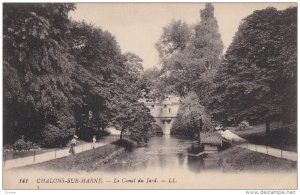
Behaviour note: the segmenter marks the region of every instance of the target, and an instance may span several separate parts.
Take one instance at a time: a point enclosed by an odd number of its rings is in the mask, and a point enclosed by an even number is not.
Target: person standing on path
[[[94,134],[92,141],[92,149],[94,149],[96,144],[96,136]]]
[[[74,154],[75,154],[75,152],[74,148],[77,143],[79,143],[79,141],[75,140],[78,138],[75,134],[73,138],[71,141],[71,143],[69,153]]]

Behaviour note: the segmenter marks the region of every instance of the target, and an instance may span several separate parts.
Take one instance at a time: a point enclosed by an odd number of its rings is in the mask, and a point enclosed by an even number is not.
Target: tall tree
[[[184,98],[179,113],[179,118],[174,125],[175,132],[181,134],[193,134],[194,131],[198,132],[202,127],[203,120],[205,120],[206,129],[212,128],[211,118],[207,112],[204,106],[208,103],[209,97],[208,93],[213,83],[213,78],[217,69],[219,68],[222,56],[223,45],[219,31],[217,21],[214,15],[214,6],[210,3],[205,4],[205,9],[200,10],[200,22],[196,24],[191,31],[176,30],[179,28],[170,28],[177,25],[172,24],[164,29],[164,33],[158,43],[157,47],[161,55],[163,67],[160,75],[160,79],[164,85],[169,86],[170,91]],[[180,35],[181,39],[172,38],[171,34]],[[188,115],[182,114],[182,110],[187,111]],[[170,37],[170,39],[166,39],[166,37]],[[176,44],[178,39],[179,44]],[[192,110],[187,110],[188,107]],[[191,109],[197,109],[194,111]]]
[[[160,59],[163,66],[164,66],[164,62],[170,58],[173,53],[180,52],[184,50],[190,40],[191,36],[191,29],[186,23],[179,20],[177,21],[173,21],[168,25],[163,28],[163,34],[155,45],[159,53]]]
[[[133,53],[128,52],[124,54],[123,55],[125,59],[124,60],[126,70],[129,74],[131,78],[135,81],[138,81],[136,80],[141,79],[141,76],[143,71],[143,67],[142,63],[143,61],[140,57]]]
[[[77,63],[76,67],[72,75],[72,79],[75,81],[76,85],[73,90],[74,102],[72,105],[76,119],[77,127],[77,132],[82,138],[91,139],[92,135],[97,133],[99,136],[111,120],[109,102],[113,94],[113,85],[115,85],[116,77],[120,77],[125,70],[122,64],[123,61],[120,49],[114,37],[108,32],[84,22],[72,22],[68,42],[70,46],[70,52],[74,57],[74,59]]]
[[[4,48],[3,53],[4,63],[3,70],[4,92],[4,132],[5,142],[12,141],[20,135],[25,135],[26,138],[36,141],[42,139],[45,145],[49,144],[51,141],[47,135],[47,130],[50,126],[54,126],[59,129],[54,136],[58,141],[65,142],[74,132],[74,119],[71,111],[69,107],[69,97],[72,86],[72,82],[70,76],[74,68],[67,52],[67,48],[64,40],[68,33],[68,26],[70,22],[68,16],[68,12],[74,9],[75,5],[66,3],[58,4],[54,3],[50,4],[43,3],[35,4],[26,4],[4,3],[3,8],[3,44]]]
[[[296,117],[297,67],[297,8],[293,7],[283,11],[278,11],[274,8],[269,8],[255,12],[244,19],[241,24],[234,38],[232,43],[228,49],[221,67],[216,76],[215,82],[215,86],[211,95],[210,108],[214,116],[214,118],[228,123],[235,124],[243,120],[247,120],[251,122],[267,122],[267,132],[269,129],[269,122],[272,120],[295,121]]]
[[[206,98],[207,90],[210,86],[215,70],[219,65],[221,58],[223,46],[218,29],[217,21],[214,15],[214,7],[209,3],[205,5],[205,9],[200,11],[201,21],[197,24],[195,26],[191,33],[186,33],[190,31],[178,31],[177,28],[171,28],[174,23],[164,29],[166,29],[159,42],[158,45],[165,45],[157,48],[167,48],[174,45],[176,49],[171,49],[172,52],[169,52],[169,58],[161,60],[163,64],[162,73],[162,79],[167,85],[172,86],[174,92],[178,93],[179,95],[183,96],[191,92],[196,92],[200,99],[200,100],[205,102]],[[185,37],[189,36],[189,38],[175,39],[172,41],[161,41],[167,39],[164,37],[172,37],[168,34],[183,35],[179,37]],[[183,41],[179,41],[180,44],[175,44],[177,40],[185,40]]]
[[[153,67],[153,68],[146,69],[143,73],[142,71],[140,82],[140,87],[143,93],[143,97],[145,98],[149,98],[155,100],[162,99],[164,94],[167,94],[168,90],[168,86],[165,85],[165,83],[161,82],[160,74],[161,72],[157,67]]]
[[[181,99],[181,105],[179,109],[177,117],[173,126],[172,133],[187,136],[194,137],[195,135],[198,136],[200,131],[207,131],[212,129],[213,125],[211,121],[210,116],[207,112],[204,106],[200,104],[200,101],[198,96],[194,93],[189,93],[185,98]]]
[[[200,10],[200,17],[201,21],[195,26],[194,31],[195,29],[195,34],[192,40],[192,44],[191,45],[193,54],[198,62],[200,66],[204,66],[206,69],[211,69],[218,66],[220,63],[223,49],[223,45],[220,34],[218,28],[218,24],[216,19],[214,16],[214,6],[210,3],[205,3],[205,9]]]

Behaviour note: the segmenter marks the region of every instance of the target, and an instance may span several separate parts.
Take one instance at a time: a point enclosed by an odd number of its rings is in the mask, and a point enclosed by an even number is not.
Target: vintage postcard
[[[3,60],[2,64],[3,74],[3,159],[3,190],[54,189],[213,189],[280,190],[281,194],[294,194],[297,187],[297,56],[297,2],[275,3],[125,3],[3,3]]]

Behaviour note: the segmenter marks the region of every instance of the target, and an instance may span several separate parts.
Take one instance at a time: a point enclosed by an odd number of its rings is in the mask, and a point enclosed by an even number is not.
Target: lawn
[[[220,158],[220,165],[224,171],[275,171],[273,170],[280,171],[292,171],[296,170],[297,166],[297,162],[292,161],[271,156],[242,148],[235,146],[221,152],[213,154],[208,154],[213,158]]]
[[[114,157],[125,151],[126,147],[130,145],[130,143],[123,143],[127,141],[122,141],[118,141],[101,147],[86,151],[76,154],[40,163],[23,167],[17,168],[15,169],[35,169],[54,170],[58,170],[79,171],[91,171],[97,168],[103,164],[105,164]]]
[[[120,168],[128,170],[132,168],[143,168],[143,164],[141,164],[136,167],[130,167],[129,163],[115,163],[117,158],[119,162],[126,160],[125,148],[121,146],[113,144],[110,144],[96,149],[65,157],[41,163],[19,168],[16,169],[38,170],[39,169],[43,170],[68,171],[76,172],[79,171],[86,171],[90,172],[105,168],[107,170],[115,170],[116,168]],[[295,162],[279,158],[256,152],[234,146],[218,153],[208,154],[207,158],[212,158],[218,160],[218,165],[217,169],[221,169],[225,172],[248,171],[295,171],[297,167],[297,162]]]
[[[22,151],[18,152],[14,151],[4,151],[3,154],[3,159],[4,157],[6,161],[7,160],[19,158],[30,156],[33,156],[35,151],[35,153],[36,155],[45,153],[63,149],[68,148],[70,147],[70,143],[68,143],[67,146],[59,148],[41,148],[38,150]],[[101,138],[96,142],[112,142],[118,138],[116,137],[110,136],[106,136]],[[83,144],[89,143],[91,142],[82,141],[84,140],[80,140],[78,141],[80,142],[75,145],[79,146]]]
[[[246,139],[250,142],[255,144],[264,145],[268,145],[268,146],[280,149],[297,152],[297,129],[296,125],[295,125],[288,127],[284,127],[271,129],[270,135],[268,136],[266,135],[265,124],[262,124],[254,126],[252,128],[244,130],[238,130],[231,128],[230,130],[234,133]]]
[[[59,150],[64,149],[69,147],[69,143],[67,146],[59,148],[41,148],[38,150],[22,151],[16,152],[18,151],[13,151],[3,152],[3,156],[4,155],[6,160],[14,159],[19,158],[30,156],[33,156],[35,151],[35,153],[36,155],[45,153],[50,152],[57,150]],[[87,143],[87,142],[80,140],[79,141],[81,142],[76,145],[81,145]]]

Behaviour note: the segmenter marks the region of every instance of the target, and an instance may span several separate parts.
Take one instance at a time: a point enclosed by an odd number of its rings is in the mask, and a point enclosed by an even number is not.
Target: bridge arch
[[[163,132],[163,134],[170,134],[174,121],[177,116],[178,111],[180,103],[178,97],[174,96],[169,96],[164,100],[160,102],[156,101],[156,102],[149,100],[150,99],[143,100],[144,103],[150,110],[151,115],[153,116],[155,120],[157,125],[158,125],[162,128]]]

